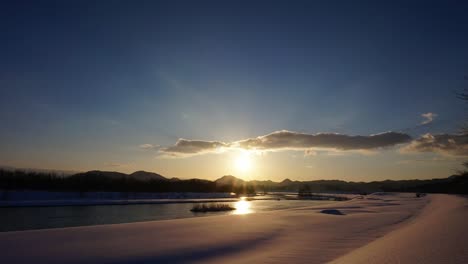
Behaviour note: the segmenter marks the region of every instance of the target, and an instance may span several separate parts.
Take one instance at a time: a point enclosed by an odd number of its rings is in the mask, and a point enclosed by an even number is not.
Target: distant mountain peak
[[[168,179],[159,174],[153,172],[149,172],[141,170],[140,171],[136,171],[128,176],[133,177],[142,180],[166,180]]]
[[[216,180],[215,181],[216,184],[221,185],[227,185],[240,184],[244,184],[245,182],[245,181],[234,176],[230,175],[226,175]]]
[[[223,176],[216,180],[216,181],[221,180],[227,179],[231,179],[242,180],[232,175],[225,175]]]
[[[128,175],[123,173],[112,171],[106,171],[94,170],[76,174],[73,176],[78,176],[83,177],[81,176],[88,177],[103,177],[101,176],[112,178],[120,178],[125,177]]]
[[[127,174],[119,172],[111,171],[107,171],[93,170],[87,172],[75,174],[76,176],[85,177],[103,177],[101,176],[112,178],[124,178],[128,177],[136,179],[145,181],[150,180],[168,180],[168,179],[159,174],[151,172],[141,171],[143,170],[137,171],[131,174]]]

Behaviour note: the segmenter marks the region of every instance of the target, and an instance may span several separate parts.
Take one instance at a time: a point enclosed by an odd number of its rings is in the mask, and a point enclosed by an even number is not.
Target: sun
[[[251,170],[252,164],[252,160],[249,153],[243,153],[235,159],[235,166],[239,171],[244,172]]]

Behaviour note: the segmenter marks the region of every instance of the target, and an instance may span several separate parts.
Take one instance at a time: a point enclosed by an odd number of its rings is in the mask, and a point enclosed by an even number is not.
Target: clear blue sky
[[[417,139],[421,134],[456,133],[466,113],[465,105],[454,94],[468,85],[464,78],[468,71],[468,4],[448,1],[416,1],[410,4],[405,1],[389,1],[385,4],[374,1],[99,1],[5,1],[0,4],[0,165],[80,170],[101,169],[127,171],[146,169],[174,176],[215,178],[224,174],[235,174],[228,165],[207,167],[228,154],[210,154],[171,159],[160,158],[157,144],[163,148],[174,145],[179,138],[231,142],[265,135],[275,131],[286,130],[311,134],[329,132],[350,135],[369,135],[389,131],[402,131]],[[345,169],[319,170],[321,164],[340,164],[341,155],[322,154],[311,156],[295,151],[272,151],[261,164],[279,164],[273,160],[284,160],[285,169],[251,172],[253,177],[278,179],[288,177],[283,172],[301,167],[291,178],[381,179],[374,174],[392,165],[392,173],[381,177],[442,177],[451,173],[461,157],[427,153],[408,155],[393,149],[377,155],[345,154],[348,158],[341,162],[354,168],[349,177]],[[422,126],[424,112],[436,114],[431,122]],[[376,170],[362,178],[356,166]],[[442,160],[434,170],[434,162],[417,162],[410,167],[411,160]],[[141,149],[141,144],[151,144],[155,149]],[[299,155],[300,162],[294,160],[293,155]]]

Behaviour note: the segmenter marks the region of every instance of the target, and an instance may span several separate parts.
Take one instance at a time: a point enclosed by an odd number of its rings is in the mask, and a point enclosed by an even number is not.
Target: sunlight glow
[[[242,153],[241,153],[239,157],[235,160],[235,166],[238,170],[242,172],[246,172],[250,170],[252,166],[252,160],[250,156],[250,153],[246,152]]]
[[[252,210],[250,208],[250,204],[251,202],[246,200],[245,197],[242,197],[241,200],[235,203],[234,206],[236,209],[237,210],[233,211],[233,214],[247,214],[252,212]]]

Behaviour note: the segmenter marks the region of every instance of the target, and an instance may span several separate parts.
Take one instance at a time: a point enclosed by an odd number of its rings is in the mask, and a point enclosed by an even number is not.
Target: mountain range
[[[40,172],[0,169],[0,189],[23,189],[101,191],[114,191],[181,192],[227,192],[246,193],[284,191],[296,192],[304,187],[313,192],[369,193],[385,191],[398,192],[428,192],[468,194],[468,172],[462,173],[441,179],[419,180],[391,180],[367,182],[350,182],[339,180],[329,180],[295,181],[288,179],[278,182],[268,180],[262,181],[258,180],[246,181],[231,175],[225,175],[213,181],[201,179],[187,179],[169,178],[153,172],[139,171],[128,174],[117,172],[96,170],[78,173],[68,176],[51,172]]]
[[[307,185],[313,192],[350,192],[369,193],[379,191],[416,191],[424,189],[427,192],[448,192],[465,193],[468,188],[468,175],[456,175],[446,178],[441,179],[419,180],[391,180],[367,182],[350,182],[339,180],[294,181],[290,179],[285,179],[280,182],[276,182],[269,180],[262,181],[258,180],[246,181],[231,175],[225,175],[213,181],[198,179],[190,179],[193,181],[197,181],[209,183],[214,183],[217,188],[225,189],[225,188],[238,190],[243,188],[250,187],[255,188],[257,192],[285,191],[296,192],[302,187]],[[75,174],[74,177],[94,177],[103,176],[113,178],[127,178],[142,181],[164,181],[168,182],[179,181],[184,182],[190,180],[181,180],[177,178],[168,178],[156,173],[143,171],[138,171],[128,174],[106,171],[90,171],[88,172]]]

